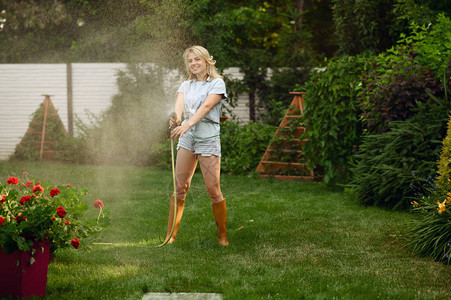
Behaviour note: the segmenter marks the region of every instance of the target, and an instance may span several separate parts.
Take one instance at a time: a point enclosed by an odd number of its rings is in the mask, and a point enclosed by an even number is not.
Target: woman
[[[213,212],[218,230],[218,243],[223,246],[228,246],[226,226],[227,220],[226,202],[220,188],[220,158],[221,154],[220,137],[220,119],[222,103],[227,97],[225,84],[215,66],[215,62],[206,49],[200,46],[193,46],[185,50],[183,57],[188,75],[188,80],[183,82],[178,89],[175,110],[176,119],[170,119],[171,139],[178,138],[176,165],[175,173],[176,181],[176,199],[171,198],[167,237],[170,244],[175,240],[184,209],[186,194],[189,189],[192,177],[196,168],[197,162],[199,162],[207,190],[211,200]],[[177,205],[176,220],[172,236],[169,236],[171,232],[174,214],[174,205]],[[182,112],[184,116],[182,123]]]

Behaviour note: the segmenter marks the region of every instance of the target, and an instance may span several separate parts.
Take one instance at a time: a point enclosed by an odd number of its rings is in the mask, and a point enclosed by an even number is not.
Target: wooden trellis
[[[307,166],[307,161],[302,151],[302,147],[307,140],[301,139],[301,135],[307,130],[302,121],[304,99],[302,96],[306,92],[290,92],[294,97],[292,102],[284,117],[276,131],[274,136],[260,162],[256,170],[260,178],[274,178],[279,180],[302,181],[320,181],[322,176],[315,175],[314,170],[309,170]]]
[[[52,95],[42,95],[45,97],[43,102],[40,105],[37,111],[35,112],[27,130],[20,143],[17,146],[12,158],[21,159],[29,159],[34,160],[38,159],[45,160],[57,160],[57,154],[60,147],[61,138],[68,137],[68,133],[63,124],[50,98]]]

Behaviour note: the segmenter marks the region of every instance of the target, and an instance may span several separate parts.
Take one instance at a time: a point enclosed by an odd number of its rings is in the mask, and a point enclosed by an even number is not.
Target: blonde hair
[[[208,50],[201,46],[192,46],[188,48],[184,52],[183,56],[187,73],[188,75],[188,80],[195,78],[195,75],[189,70],[188,56],[190,53],[194,53],[197,56],[207,62],[207,75],[211,77],[209,78],[212,80],[216,78],[222,78],[222,77],[218,72],[216,67],[215,66],[216,61],[214,60],[212,55],[211,57],[208,51]]]

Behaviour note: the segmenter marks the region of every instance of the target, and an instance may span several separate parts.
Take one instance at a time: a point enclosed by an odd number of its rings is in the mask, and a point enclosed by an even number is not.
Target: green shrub
[[[451,204],[451,198],[444,193],[451,191],[451,184],[447,184],[446,189],[437,189],[427,196],[421,196],[418,201],[413,201],[413,210],[417,215],[412,221],[408,223],[408,230],[406,234],[409,240],[408,243],[409,248],[415,253],[424,256],[430,256],[439,261],[443,261],[447,264],[451,264]]]
[[[374,69],[364,80],[364,88],[360,91],[359,96],[363,112],[362,117],[365,127],[372,133],[386,131],[388,122],[405,120],[413,116],[412,108],[416,107],[418,101],[424,102],[430,100],[429,93],[441,98],[446,96],[446,92],[449,88],[449,68],[448,63],[451,57],[451,21],[443,15],[438,15],[434,25],[425,26],[411,25],[409,35],[402,34],[397,45],[374,59]]]
[[[443,96],[444,88],[443,84],[435,78],[435,73],[428,67],[421,66],[416,56],[414,49],[407,46],[397,54],[396,59],[388,59],[386,69],[384,73],[373,78],[373,74],[378,73],[378,69],[368,76],[365,81],[365,88],[360,92],[360,96],[363,112],[361,115],[364,121],[366,127],[370,133],[378,133],[387,131],[389,122],[406,120],[412,117],[415,113],[412,109],[416,107],[418,102],[425,102],[431,100],[429,93],[439,97]]]
[[[415,111],[415,116],[408,120],[389,123],[390,130],[381,134],[365,136],[356,157],[358,162],[352,169],[353,177],[350,184],[360,202],[366,205],[375,205],[393,208],[407,208],[411,198],[415,196],[415,190],[411,187],[415,186],[422,187],[426,181],[433,177],[436,171],[436,163],[439,157],[441,146],[440,142],[446,134],[446,124],[450,107],[438,99],[434,100],[440,104],[436,105],[429,103],[418,103],[419,107]]]
[[[451,116],[448,122],[448,128],[447,135],[443,141],[442,146],[439,163],[438,164],[438,177],[436,180],[436,184],[439,188],[443,189],[449,185],[449,180],[451,177]]]
[[[362,74],[367,66],[365,56],[347,56],[329,61],[325,69],[315,71],[311,74],[311,78],[304,87],[306,92],[305,98],[304,123],[308,129],[304,135],[309,141],[304,145],[303,150],[311,163],[310,168],[318,166],[324,167],[324,181],[331,186],[347,178],[349,171],[349,167],[353,160],[355,146],[360,144],[361,136],[361,127],[359,119],[360,110],[358,106],[357,91],[361,81]]]
[[[221,167],[222,171],[232,174],[245,174],[254,172],[267,148],[275,132],[276,127],[268,125],[264,125],[260,123],[251,122],[243,125],[233,121],[221,122],[221,142],[222,154]]]
[[[432,71],[436,73],[438,78],[444,83],[448,81],[445,75],[449,68],[447,65],[451,57],[451,35],[449,34],[451,31],[451,19],[443,14],[439,14],[431,24],[420,26],[416,24],[411,24],[411,33],[408,35],[401,35],[401,38],[398,42],[398,44],[412,45],[412,47],[417,53],[416,57],[418,60],[420,65],[423,66],[430,67]],[[392,56],[396,54],[396,48],[393,48],[390,52]]]
[[[414,252],[421,255],[430,256],[437,260],[450,264],[451,262],[451,180],[450,182],[451,174],[450,164],[451,158],[451,116],[448,122],[448,131],[443,143],[438,169],[439,176],[436,180],[437,186],[433,186],[430,193],[424,194],[419,196],[418,201],[413,201],[413,210],[417,213],[417,217],[409,224],[409,229],[407,234],[409,238],[409,246]]]
[[[451,156],[451,116],[448,122],[448,131],[443,143],[442,149],[438,166],[438,172],[439,176],[436,180],[436,186],[432,188],[430,193],[424,194],[419,196],[418,201],[412,201],[413,209],[417,216],[409,225],[408,237],[409,237],[409,245],[414,252],[421,255],[431,256],[436,259],[450,264],[451,260],[451,184],[450,180],[451,176],[450,162]]]

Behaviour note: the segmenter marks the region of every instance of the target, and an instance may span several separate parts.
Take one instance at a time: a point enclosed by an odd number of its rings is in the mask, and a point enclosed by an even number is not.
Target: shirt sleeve
[[[227,99],[228,97],[226,92],[226,88],[225,83],[221,78],[217,78],[212,81],[212,87],[208,93],[208,95],[213,94],[223,95],[221,102]]]
[[[176,93],[177,94],[179,93],[186,94],[186,84],[187,82],[185,81],[183,82],[182,82]]]

